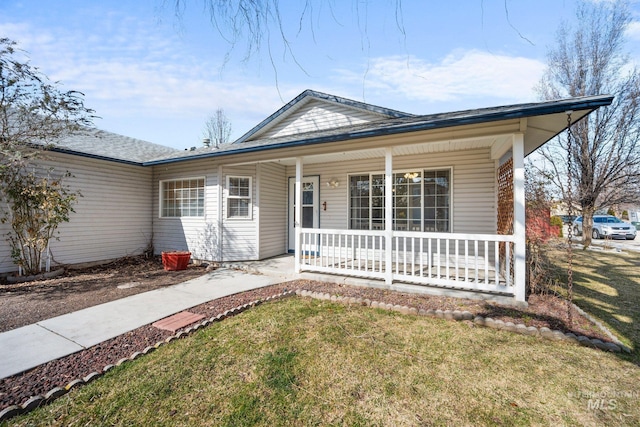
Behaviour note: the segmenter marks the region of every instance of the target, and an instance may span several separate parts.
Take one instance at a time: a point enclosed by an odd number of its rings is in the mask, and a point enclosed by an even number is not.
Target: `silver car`
[[[605,238],[615,238],[631,240],[635,239],[636,235],[636,230],[635,226],[629,223],[625,222],[614,216],[608,215],[593,215],[593,221],[592,238],[596,239]],[[574,235],[582,235],[582,215],[573,221]]]

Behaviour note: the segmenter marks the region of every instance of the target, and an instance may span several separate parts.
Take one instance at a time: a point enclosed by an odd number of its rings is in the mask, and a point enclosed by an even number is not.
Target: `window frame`
[[[176,178],[160,180],[159,183],[159,218],[164,219],[187,218],[204,218],[206,214],[206,176],[194,177]],[[178,207],[174,206],[172,209],[174,210],[181,209],[180,215],[166,215],[166,208],[165,204],[167,200],[165,197],[165,185],[172,182],[174,183],[181,182],[183,186],[181,190],[185,188],[184,183],[186,182],[190,184],[191,181],[202,181],[202,186],[196,186],[195,188],[189,187],[186,189],[191,190],[201,191],[202,195],[202,205],[198,204],[201,196],[197,195],[196,200],[197,205],[195,209],[196,211],[196,215],[184,215],[182,206]],[[188,196],[187,198],[182,197],[178,199],[174,197],[173,202],[180,200],[182,202],[191,200]],[[189,205],[187,208],[190,212],[192,208]],[[200,208],[202,215],[197,215]],[[175,192],[176,188],[173,189]]]
[[[353,230],[383,230],[385,227],[377,228],[373,228],[374,220],[372,213],[374,208],[373,199],[375,197],[381,197],[382,209],[382,217],[376,224],[380,223],[383,227],[384,223],[384,207],[385,197],[384,193],[386,189],[384,185],[384,172],[364,172],[360,173],[350,173],[347,177],[347,184],[348,188],[347,191],[348,229]],[[355,207],[351,205],[353,200],[351,192],[351,178],[355,176],[367,176],[368,174],[369,180],[368,213],[367,221],[368,223],[368,228],[353,228],[352,226],[354,219],[352,213],[354,209],[362,210],[362,206]],[[382,190],[382,196],[374,196],[371,190],[371,183],[373,182],[374,176],[382,176],[383,181]],[[358,221],[363,224],[363,219],[359,217]]]
[[[425,173],[430,172],[448,172],[448,231],[441,231],[439,232],[453,233],[453,166],[445,166],[443,167],[427,167],[405,168],[397,170],[393,170],[392,175],[393,182],[392,191],[396,188],[395,178],[399,175],[414,172],[420,172],[421,177],[420,186],[420,206],[405,207],[404,209],[419,209],[420,213],[420,230],[408,230],[424,232],[425,228],[425,188]],[[376,171],[369,172],[349,173],[347,176],[348,187],[347,196],[347,215],[348,229],[353,230],[352,226],[354,219],[352,215],[355,209],[362,210],[362,206],[352,206],[353,201],[351,179],[355,176],[369,176],[369,187],[368,216],[369,228],[359,228],[362,230],[384,230],[385,225],[384,218],[382,220],[382,228],[373,228],[373,207],[372,198],[379,196],[374,196],[371,187],[373,181],[374,183],[374,176],[382,175],[384,180],[386,178],[384,172]],[[394,204],[392,208],[394,213],[394,231],[402,231],[395,228],[396,220],[395,212],[399,209],[396,205],[396,197],[395,192],[392,198]],[[384,206],[385,197],[383,193],[383,208]],[[358,218],[361,224],[363,222],[362,218]],[[385,190],[387,185],[382,185]]]
[[[253,193],[252,176],[242,175],[226,175],[226,181],[225,196],[226,200],[225,213],[227,219],[234,220],[252,220],[253,198]],[[248,196],[232,195],[230,191],[231,187],[230,183],[231,179],[248,179]],[[247,200],[247,216],[231,215],[230,211],[231,207],[230,200]]]
[[[428,207],[425,206],[424,189],[424,178],[425,180],[424,172],[433,172],[448,171],[448,177],[448,205],[447,210],[448,208],[448,231],[435,231],[433,232],[449,233],[453,233],[453,166],[443,167],[422,168],[423,175],[422,176],[423,180],[422,187],[422,231],[424,231],[425,219],[424,211]],[[434,209],[438,209],[437,205]]]

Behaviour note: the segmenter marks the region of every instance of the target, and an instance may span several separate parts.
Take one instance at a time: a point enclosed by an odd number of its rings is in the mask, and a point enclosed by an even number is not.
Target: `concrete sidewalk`
[[[221,269],[180,284],[135,295],[42,321],[6,332],[0,334],[0,379],[14,375],[45,363],[90,347],[122,334],[200,304],[226,296],[279,283],[291,278],[282,269],[279,275],[257,275],[230,269]]]

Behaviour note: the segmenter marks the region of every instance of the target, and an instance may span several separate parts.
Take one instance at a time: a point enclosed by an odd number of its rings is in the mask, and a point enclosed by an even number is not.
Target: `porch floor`
[[[395,282],[391,285],[387,285],[384,281],[367,278],[355,277],[356,269],[353,276],[347,276],[310,272],[303,272],[295,275],[295,261],[293,253],[257,261],[222,262],[222,267],[238,269],[252,273],[281,278],[283,282],[302,279],[328,282],[333,283],[384,289],[401,292],[472,299],[493,301],[504,305],[520,305],[524,303],[517,303],[513,297],[500,294],[457,289],[452,288],[402,282]]]

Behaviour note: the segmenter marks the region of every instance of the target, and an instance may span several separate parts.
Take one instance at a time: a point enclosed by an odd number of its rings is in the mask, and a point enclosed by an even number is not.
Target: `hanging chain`
[[[567,162],[567,184],[566,197],[568,205],[568,213],[570,220],[573,216],[573,195],[572,190],[573,160],[573,141],[571,127],[571,111],[567,111],[567,151],[568,155]],[[568,321],[569,325],[572,325],[572,310],[571,310],[573,295],[573,268],[572,264],[573,252],[573,245],[572,241],[573,237],[573,219],[569,225],[567,235],[567,304],[568,304],[567,311]]]

